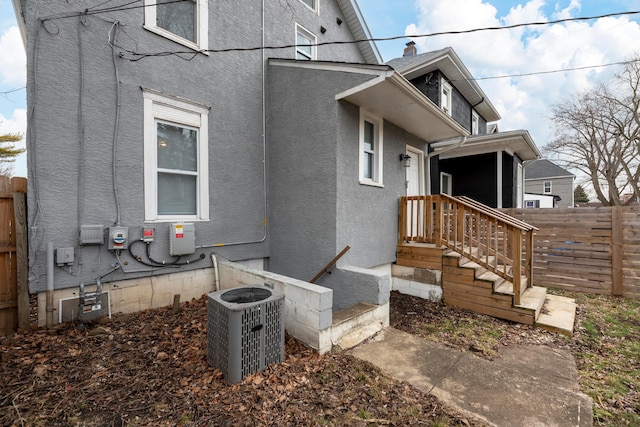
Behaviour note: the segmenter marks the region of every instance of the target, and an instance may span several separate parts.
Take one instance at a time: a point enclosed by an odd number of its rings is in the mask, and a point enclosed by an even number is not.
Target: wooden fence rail
[[[640,298],[640,206],[624,207],[572,208],[548,209],[502,209],[508,214],[535,226],[539,229],[535,234],[533,251],[534,285],[558,288],[582,292]]]
[[[0,175],[0,335],[7,335],[12,333],[18,328],[29,328],[29,300],[27,278],[28,273],[26,223],[26,202],[27,182],[26,178],[11,178]]]

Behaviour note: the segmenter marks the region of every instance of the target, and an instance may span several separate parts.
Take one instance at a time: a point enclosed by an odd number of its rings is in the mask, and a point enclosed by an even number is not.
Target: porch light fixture
[[[399,159],[402,163],[402,166],[406,168],[410,167],[411,165],[411,156],[405,153],[399,155]]]

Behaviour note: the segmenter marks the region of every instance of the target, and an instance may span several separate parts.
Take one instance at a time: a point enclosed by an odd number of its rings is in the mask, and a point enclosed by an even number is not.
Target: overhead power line
[[[463,80],[468,81],[473,81],[488,80],[508,78],[521,77],[550,74],[565,72],[577,71],[589,69],[609,67],[609,66],[624,65],[636,62],[640,62],[640,58],[626,61],[622,61],[604,64],[593,65],[560,69],[516,74],[512,74],[496,76],[490,76],[466,79]],[[456,80],[451,81],[461,81],[461,79]]]
[[[331,41],[308,44],[307,46],[320,47],[320,46],[354,44],[361,43],[390,41],[409,38],[410,39],[435,37],[445,35],[454,35],[467,34],[484,31],[493,31],[511,29],[522,27],[549,25],[578,21],[583,21],[613,17],[633,15],[640,14],[640,11],[629,11],[625,12],[618,12],[585,17],[567,18],[549,21],[539,21],[508,25],[506,26],[496,26],[484,27],[462,30],[455,30],[430,33],[360,39],[345,41]],[[241,47],[235,47],[195,51],[191,50],[187,51],[177,51],[150,53],[143,53],[127,50],[131,54],[137,56],[136,61],[145,57],[157,56],[180,55],[195,55],[198,53],[217,53],[240,52],[267,50],[277,50],[295,48],[297,44],[286,44],[282,45]],[[117,9],[113,8],[108,11],[113,11]]]
[[[23,87],[13,89],[6,91],[2,91],[1,90],[0,95],[6,95],[15,92],[20,91],[27,88],[25,87],[27,86],[23,86]]]
[[[308,46],[316,46],[339,45],[391,41],[408,38],[410,39],[427,38],[446,35],[453,35],[468,34],[485,31],[507,30],[524,27],[550,25],[572,22],[586,21],[605,18],[635,15],[640,14],[640,11],[628,11],[624,12],[616,12],[584,17],[566,18],[548,21],[537,21],[501,26],[482,27],[463,30],[457,30],[443,31],[431,33],[369,38],[345,41],[332,41],[309,44]],[[174,55],[186,60],[192,60],[200,53],[217,53],[240,52],[267,50],[277,50],[295,48],[298,44],[286,44],[284,45],[241,47],[236,47],[217,49],[178,51],[169,51],[150,53],[137,52],[120,46],[116,46],[135,57],[130,61],[138,61],[145,58],[168,56]],[[113,0],[107,0],[81,12],[72,12],[67,14],[53,15],[42,19],[42,23],[48,20],[101,14],[155,6],[155,4],[148,4],[134,5],[142,0],[134,0],[117,6],[98,8]],[[540,75],[605,67],[630,63],[639,60],[632,60],[605,64],[517,74],[473,78],[468,80],[485,80]],[[162,4],[185,2],[194,0],[175,0],[166,2]],[[20,89],[7,92],[0,92],[0,94],[6,94]]]

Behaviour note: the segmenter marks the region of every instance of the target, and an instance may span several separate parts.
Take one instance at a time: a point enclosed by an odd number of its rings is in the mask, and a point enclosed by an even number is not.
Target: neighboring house
[[[558,200],[558,196],[548,195],[543,195],[537,194],[525,193],[523,207],[526,208],[551,208],[556,207]]]
[[[467,196],[492,207],[502,208],[521,207],[523,198],[523,183],[522,162],[537,159],[540,154],[527,130],[499,132],[495,121],[500,119],[500,115],[452,48],[447,48],[417,55],[412,41],[405,50],[405,56],[388,62],[458,124],[466,130],[466,135],[449,140],[435,141],[429,146],[427,192],[431,194],[442,193]]]
[[[551,196],[554,200],[552,207],[574,207],[574,187],[575,175],[569,172],[565,169],[546,159],[539,159],[528,162],[524,164],[525,176],[525,192],[532,195]],[[533,200],[530,196],[527,200]]]
[[[211,289],[212,255],[307,282],[348,244],[351,248],[333,270],[316,282],[333,290],[333,307],[338,310],[362,302],[378,305],[388,304],[391,265],[396,259],[398,196],[445,190],[500,207],[516,206],[521,194],[520,161],[535,158],[538,152],[526,131],[486,133],[487,123],[500,117],[451,48],[421,56],[409,47],[412,63],[383,65],[374,43],[358,41],[371,38],[355,0],[292,0],[285,2],[214,3],[203,0],[174,4],[145,0],[143,8],[131,8],[126,1],[98,7],[83,3],[22,1],[15,3],[26,33],[28,65],[29,255],[29,289],[42,295],[49,286],[58,298],[76,294],[80,282],[91,286],[100,280],[111,292],[114,311],[132,311],[169,303],[176,292],[186,299]],[[352,42],[316,46],[331,41]]]

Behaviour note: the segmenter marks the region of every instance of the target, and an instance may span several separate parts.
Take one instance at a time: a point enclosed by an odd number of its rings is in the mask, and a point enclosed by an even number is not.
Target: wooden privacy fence
[[[7,335],[12,333],[18,328],[29,328],[29,299],[27,279],[28,262],[27,257],[26,202],[27,182],[26,178],[11,178],[0,175],[0,335]]]
[[[640,206],[624,207],[571,208],[549,209],[502,209],[508,214],[535,226],[540,230],[535,233],[533,251],[534,285],[558,288],[582,292],[640,298]]]

